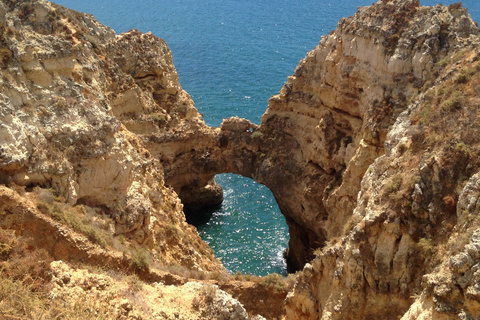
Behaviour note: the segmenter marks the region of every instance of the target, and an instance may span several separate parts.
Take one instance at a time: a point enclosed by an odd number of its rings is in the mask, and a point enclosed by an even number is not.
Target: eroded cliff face
[[[479,187],[478,92],[480,77],[478,28],[461,5],[422,7],[414,0],[382,0],[340,21],[337,28],[303,59],[278,96],[272,97],[259,127],[242,118],[225,119],[220,128],[207,128],[187,93],[181,89],[168,47],[162,39],[133,30],[120,36],[90,17],[44,1],[0,1],[0,144],[0,200],[1,228],[33,240],[32,245],[46,249],[53,258],[123,269],[128,273],[137,273],[144,281],[183,285],[187,279],[144,268],[136,250],[147,249],[149,257],[161,265],[179,266],[200,272],[225,270],[185,220],[181,200],[192,209],[221,202],[221,190],[212,180],[215,174],[229,172],[249,177],[270,187],[289,226],[290,242],[286,260],[292,270],[302,269],[294,289],[287,298],[287,319],[360,319],[383,318],[423,319],[480,318],[478,191]],[[190,317],[233,317],[248,318],[239,304],[204,283],[175,289],[147,285],[144,292],[172,297],[171,311],[150,310],[139,316],[129,302],[115,295],[111,311],[126,318],[147,317],[159,311],[165,318],[175,318],[182,312],[178,297],[192,291]],[[108,304],[114,281],[110,276],[93,275],[79,267],[80,278],[72,274],[71,266],[53,262],[53,291],[65,304],[79,300],[70,293],[95,289],[80,298],[89,299],[97,289]],[[77,220],[67,221],[72,214],[102,227],[109,236],[122,244],[113,245],[84,230]],[[205,299],[218,302],[218,307],[206,312],[194,298],[206,293]],[[245,286],[229,288],[247,303],[255,304]],[[92,279],[92,285],[75,281],[82,277]],[[278,310],[270,310],[268,315],[279,316]],[[218,310],[228,301],[230,308]],[[147,309],[157,304],[149,300]],[[126,286],[118,281],[120,291]]]
[[[216,137],[218,130],[206,126],[188,94],[181,88],[168,46],[162,39],[133,30],[120,35],[96,21],[93,16],[76,12],[48,2],[40,1],[0,1],[0,277],[1,313],[10,317],[49,319],[68,315],[69,319],[84,319],[99,316],[106,319],[262,319],[257,312],[273,319],[282,316],[286,288],[282,278],[272,284],[255,277],[232,278],[194,228],[186,223],[182,204],[174,188],[183,193],[184,181],[190,183],[188,171],[182,172],[174,160],[183,154],[194,153],[197,140],[189,141],[191,137]],[[202,196],[207,204],[222,200],[222,190],[213,181],[201,192],[187,193],[193,206],[198,205]],[[259,296],[267,307],[261,308],[256,304]],[[227,291],[239,298],[242,303],[229,295]],[[207,139],[201,146],[209,144]]]
[[[181,89],[168,47],[164,41],[150,34],[144,34],[134,30],[118,36],[113,30],[98,23],[92,16],[78,13],[45,1],[2,1],[0,5],[1,52],[0,103],[1,122],[0,127],[0,177],[3,184],[25,186],[29,192],[35,187],[52,188],[55,194],[71,206],[84,206],[113,219],[113,233],[153,252],[162,263],[177,263],[193,269],[222,270],[221,264],[215,260],[211,250],[185,221],[180,201],[174,191],[165,186],[163,167],[150,153],[135,133],[139,131],[158,132],[161,126],[178,127],[203,123],[188,94]]]
[[[262,119],[262,130],[265,139],[278,141],[268,154],[264,164],[282,168],[287,183],[275,185],[274,189],[281,209],[287,217],[294,243],[290,244],[290,250],[300,250],[291,255],[294,266],[300,266],[312,256],[312,249],[323,246],[325,240],[340,236],[357,203],[357,195],[363,175],[371,163],[384,152],[384,144],[387,133],[397,116],[406,109],[411,98],[432,84],[437,77],[436,63],[471,41],[471,36],[478,34],[478,29],[463,9],[451,7],[419,7],[418,1],[380,1],[372,6],[360,8],[354,16],[340,20],[336,30],[329,35],[323,37],[318,46],[302,60],[278,96],[271,97],[267,111]],[[265,178],[267,185],[274,184],[266,173]]]
[[[371,7],[359,9],[356,16],[340,21],[337,31],[322,40],[320,47],[330,41],[338,49],[343,48],[341,57],[350,57],[349,48],[363,42],[369,43],[363,61],[370,61],[372,73],[366,73],[353,83],[350,78],[362,65],[358,60],[345,74],[341,58],[327,75],[314,76],[302,82],[296,78],[305,74],[301,64],[283,93],[285,97],[294,92],[297,81],[312,89],[311,83],[321,83],[315,90],[335,85],[336,80],[345,85],[343,94],[322,99],[324,106],[331,101],[334,111],[327,110],[325,130],[316,135],[305,136],[312,140],[310,151],[321,145],[326,158],[311,157],[311,161],[324,168],[327,162],[332,171],[338,172],[339,164],[346,163],[339,185],[326,191],[322,199],[325,210],[331,214],[323,225],[328,241],[312,262],[306,265],[294,290],[287,299],[287,319],[370,319],[375,318],[398,319],[475,319],[479,317],[478,274],[479,265],[477,208],[478,156],[479,149],[478,120],[479,50],[478,29],[461,5],[421,7],[414,1],[381,1]],[[366,110],[360,113],[363,122],[349,144],[343,138],[356,127],[344,121],[368,105]],[[388,32],[367,41],[358,39],[367,30],[347,28],[349,23],[355,26],[367,25],[371,36],[373,30]],[[393,31],[388,18],[386,24],[377,24],[377,12],[393,20],[400,16],[405,17],[400,28]],[[271,101],[280,100],[282,107],[291,103],[280,95]],[[365,77],[369,80],[359,93],[357,83],[362,84]],[[329,140],[326,132],[336,132],[336,140]],[[321,49],[315,55],[309,54],[304,62],[317,58]],[[355,106],[360,106],[345,114],[346,105]],[[352,98],[351,90],[357,90],[356,99]],[[395,118],[395,124],[389,128],[387,124]],[[345,156],[357,144],[350,157]],[[296,103],[305,110],[305,103]],[[329,149],[329,143],[338,143]],[[319,64],[315,70],[325,68]],[[309,150],[307,143],[302,150]]]

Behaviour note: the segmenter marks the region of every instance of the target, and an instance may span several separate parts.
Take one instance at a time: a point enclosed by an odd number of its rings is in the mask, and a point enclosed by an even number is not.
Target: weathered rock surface
[[[140,282],[134,277],[126,278],[114,273],[113,277],[103,274],[92,273],[85,269],[73,269],[60,260],[51,263],[52,273],[52,289],[49,294],[51,299],[74,305],[81,302],[97,312],[100,316],[114,319],[182,319],[186,320],[203,319],[225,320],[232,319],[250,319],[246,311],[240,303],[215,285],[195,282],[190,282],[180,286],[167,286],[160,283],[146,284]],[[254,318],[260,320],[264,317],[258,316]]]
[[[289,226],[290,238],[287,260],[292,270],[302,269],[294,289],[287,298],[287,319],[474,319],[480,317],[479,260],[479,128],[480,46],[478,28],[461,5],[420,7],[417,0],[382,0],[372,6],[360,8],[354,16],[340,20],[336,30],[322,38],[318,46],[303,59],[278,95],[271,98],[260,127],[237,117],[224,120],[220,128],[207,128],[187,93],[180,86],[168,47],[160,38],[133,30],[120,36],[90,17],[44,1],[0,1],[0,183],[2,226],[39,240],[46,230],[63,235],[44,240],[42,247],[50,248],[56,259],[77,255],[101,261],[102,249],[53,222],[47,215],[68,207],[80,213],[85,210],[114,221],[102,223],[118,239],[125,237],[131,247],[147,248],[154,260],[164,265],[175,264],[195,270],[223,270],[208,247],[185,221],[179,196],[191,210],[221,202],[221,190],[212,180],[215,174],[230,172],[249,177],[270,187]],[[182,290],[172,289],[174,311],[157,315],[172,319],[183,311],[174,298],[192,290],[223,306],[205,311],[192,299],[192,307],[203,317],[245,317],[245,310],[236,302],[205,285],[187,284]],[[56,294],[68,303],[68,296],[76,291],[103,290],[113,283],[104,276],[81,275],[93,284],[72,281],[71,273],[59,264],[54,274]],[[129,301],[115,302],[114,311],[126,317],[137,318]],[[120,266],[128,258],[104,254]],[[156,275],[144,273],[140,276],[156,280]],[[72,282],[72,292],[61,291]]]
[[[98,23],[92,16],[78,13],[45,1],[2,1],[0,5],[2,19],[0,23],[0,37],[2,57],[0,84],[0,179],[3,184],[27,186],[27,191],[36,186],[51,188],[71,206],[82,205],[96,208],[114,220],[114,232],[155,253],[163,263],[177,263],[194,269],[213,270],[223,268],[214,258],[211,250],[198,236],[195,230],[186,224],[180,201],[173,191],[165,186],[162,165],[146,149],[135,132],[139,130],[159,131],[159,123],[166,126],[182,126],[186,122],[203,123],[188,94],[181,89],[168,47],[164,41],[150,34],[144,34],[134,30],[122,35],[115,35],[114,31]]]
[[[338,30],[348,21],[370,25],[375,22],[375,13],[396,9],[388,17],[403,15],[407,18],[399,32],[398,42],[393,51],[388,49],[374,65],[383,69],[374,76],[385,77],[397,52],[403,59],[394,63],[397,78],[399,70],[411,70],[403,77],[398,77],[392,93],[408,93],[409,100],[405,99],[402,108],[391,101],[393,116],[398,111],[395,124],[378,135],[377,143],[386,147],[370,159],[375,160],[358,173],[359,181],[347,173],[355,162],[366,158],[357,155],[351,158],[339,187],[323,198],[328,209],[328,203],[336,203],[335,220],[346,219],[337,226],[344,226],[343,234],[328,219],[325,225],[328,241],[313,261],[304,268],[294,290],[287,299],[287,319],[475,319],[479,316],[476,292],[478,257],[476,236],[478,227],[477,189],[479,165],[477,155],[480,149],[477,121],[478,117],[479,51],[478,29],[460,5],[428,7],[418,7],[416,1],[381,1],[370,7],[360,9],[356,16],[341,21]],[[360,193],[351,193],[349,204],[354,213],[349,219],[339,197],[347,188]],[[370,118],[362,124],[364,135],[359,144],[371,145],[368,139],[372,126],[383,127]],[[383,78],[379,85],[388,89],[388,79]],[[375,79],[369,79],[369,88],[375,88]],[[376,119],[382,110],[371,109]],[[418,79],[422,81],[422,87],[417,89],[415,83]],[[425,57],[424,63],[417,66],[418,58]],[[378,30],[392,30],[380,25]],[[349,38],[342,35],[342,45]],[[385,38],[379,38],[376,42],[381,44]],[[398,70],[400,61],[405,64]],[[440,23],[438,28],[431,21]]]
[[[181,168],[175,159],[212,145],[220,130],[207,127],[187,94],[180,86],[168,47],[165,42],[149,33],[145,34],[135,30],[119,35],[96,21],[93,16],[79,13],[48,2],[41,1],[0,1],[0,227],[28,243],[33,248],[44,250],[50,258],[67,261],[52,263],[53,288],[48,288],[51,299],[66,303],[65,310],[78,308],[114,319],[177,319],[262,319],[261,315],[253,318],[239,302],[206,280],[198,284],[188,284],[192,277],[198,279],[227,278],[225,269],[198,235],[195,228],[186,223],[182,204],[173,186],[192,207],[220,203],[223,197],[221,190],[210,178],[190,187],[191,178],[187,167]],[[113,277],[91,271],[92,265],[114,273]],[[284,298],[277,295],[263,299],[267,303],[273,300],[280,307]],[[256,284],[246,281],[252,300],[257,293]],[[18,315],[27,318],[32,311],[23,307]],[[243,285],[228,287],[239,296]],[[267,314],[283,314],[282,307],[277,308]],[[87,265],[89,270],[77,271],[79,263]],[[143,292],[136,292],[143,282],[148,283]],[[125,283],[125,277],[134,277],[131,284]],[[2,237],[0,247],[9,246]],[[249,300],[250,310],[257,307]]]
[[[360,182],[369,165],[379,156],[383,154],[385,137],[393,121],[407,106],[410,98],[421,91],[422,86],[431,84],[436,77],[435,63],[469,41],[469,37],[478,34],[478,29],[463,10],[444,7],[427,8],[418,6],[418,1],[381,1],[369,7],[360,8],[355,16],[339,20],[338,28],[329,35],[323,37],[318,46],[301,61],[279,95],[271,98],[268,109],[262,119],[262,131],[267,139],[275,139],[279,142],[263,163],[284,168],[283,177],[287,180],[283,187],[276,185],[273,189],[282,210],[288,218],[292,238],[299,243],[290,245],[290,250],[302,250],[291,255],[293,265],[301,266],[311,254],[312,249],[323,246],[325,240],[342,235],[344,227],[357,204],[357,194],[360,189]],[[298,230],[302,235],[295,236],[293,230]],[[274,181],[265,184],[271,185]]]

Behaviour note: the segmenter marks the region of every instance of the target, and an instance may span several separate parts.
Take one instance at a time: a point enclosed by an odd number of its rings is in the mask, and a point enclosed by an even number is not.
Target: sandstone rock
[[[33,203],[36,190],[54,189],[58,198],[50,194],[50,204],[81,205],[114,219],[114,234],[125,236],[132,245],[146,247],[160,265],[175,263],[195,270],[222,270],[220,264],[185,219],[177,193],[191,207],[220,201],[220,189],[211,182],[215,174],[229,172],[252,178],[271,189],[289,226],[290,238],[287,259],[290,270],[302,269],[293,292],[287,296],[287,319],[366,319],[392,317],[408,319],[479,318],[480,238],[478,216],[479,131],[478,127],[478,82],[479,30],[460,4],[420,8],[418,0],[385,0],[361,9],[354,16],[341,19],[336,29],[303,59],[280,92],[271,98],[260,127],[240,118],[225,119],[220,128],[207,128],[188,94],[182,90],[165,41],[134,29],[119,36],[93,18],[41,0],[33,1],[0,2],[0,118],[0,188],[2,224],[28,232],[57,255],[73,260],[76,253],[93,261],[106,257],[121,265],[121,258],[110,255],[40,213]],[[156,318],[179,318],[187,300],[194,317],[213,318],[247,317],[244,309],[212,285],[192,284],[170,288],[161,284],[143,288],[148,306],[158,306],[161,293],[170,298],[171,308],[149,311]],[[54,287],[52,297],[68,302],[114,299],[112,311],[120,317],[140,318],[142,314],[130,300],[115,296],[112,278],[69,269],[68,264],[53,263]],[[52,230],[58,238],[42,237],[40,230]],[[202,310],[199,297],[210,303]],[[23,197],[14,190],[26,187]]]
[[[237,117],[231,117],[233,118],[224,119],[221,124],[220,129],[223,130],[231,131],[236,132],[244,132],[252,130],[257,128],[257,126],[249,121],[249,120]]]
[[[104,274],[93,273],[85,269],[73,269],[62,261],[51,262],[52,276],[52,288],[49,293],[49,298],[72,305],[81,303],[102,315],[118,319],[176,319],[180,318],[185,319],[250,319],[244,307],[234,298],[214,285],[195,282],[189,282],[181,286],[167,286],[157,283],[150,284],[144,283],[134,276],[127,277],[120,274],[114,274],[114,278]],[[255,319],[265,319],[260,316],[256,316]]]
[[[149,124],[154,132],[160,131],[159,126],[180,126],[185,121],[194,126],[203,123],[190,98],[182,89],[166,42],[150,34],[144,34],[135,30],[116,36],[114,31],[98,23],[92,16],[79,13],[45,1],[2,3],[3,14],[1,23],[2,61],[0,91],[2,95],[0,113],[2,120],[0,127],[0,179],[2,183],[33,187],[51,188],[71,205],[85,205],[97,208],[115,220],[115,232],[155,252],[166,263],[173,261],[203,270],[221,268],[208,246],[201,241],[194,229],[187,225],[177,196],[166,187],[161,163],[151,155],[139,137],[127,129],[137,127],[130,121]],[[165,238],[165,228],[171,228],[172,223],[178,231],[174,241]],[[211,257],[191,254],[191,250],[199,245]]]
[[[270,112],[283,115],[307,104],[287,97],[301,97],[299,87],[308,88],[311,95],[318,97],[313,83],[326,87],[325,92],[334,88],[337,92],[321,100],[324,106],[336,110],[340,108],[351,116],[360,116],[363,122],[352,140],[351,146],[371,145],[373,151],[363,156],[344,157],[348,152],[330,154],[330,171],[337,171],[336,165],[343,162],[346,167],[333,192],[325,191],[323,197],[327,211],[337,213],[323,223],[324,233],[331,239],[313,261],[312,268],[305,267],[294,290],[287,298],[287,319],[365,319],[378,318],[427,319],[478,318],[476,287],[471,287],[478,260],[474,236],[476,227],[476,189],[478,165],[471,152],[480,144],[477,138],[469,139],[477,131],[470,119],[475,119],[477,100],[457,76],[471,67],[478,50],[478,31],[461,6],[419,7],[416,1],[382,1],[369,7],[361,8],[354,17],[342,19],[336,31],[322,39],[320,44],[332,50],[325,50],[324,57],[314,57],[312,53],[302,62],[279,96],[277,110],[269,110],[262,120],[265,124]],[[455,109],[441,109],[443,90],[456,90],[457,86],[473,99]],[[357,61],[352,70],[361,70],[362,63],[368,62],[375,71],[356,73],[355,78],[338,75],[346,56]],[[343,102],[339,99],[353,98],[346,92],[367,78],[368,85],[356,94],[357,104]],[[462,58],[463,72],[448,62],[455,53]],[[303,65],[324,59],[329,61],[309,72]],[[324,117],[319,123],[320,128],[329,128],[337,122]],[[350,194],[347,207],[335,197]],[[366,161],[354,175],[346,173],[356,170],[354,161]],[[320,141],[326,157],[329,149],[323,134]],[[362,47],[367,54],[359,57],[353,45]],[[382,22],[376,18],[388,12],[392,15]],[[390,96],[392,100],[379,103],[374,99]],[[353,210],[353,217],[337,217]],[[332,68],[321,77],[319,71],[328,67]],[[459,117],[457,112],[471,114],[469,118]],[[322,168],[327,164],[310,157]],[[337,150],[349,150],[339,142]],[[445,57],[448,64],[435,64]],[[298,123],[290,133],[301,130]],[[439,31],[431,22],[444,26]],[[413,97],[409,102],[402,94]],[[346,126],[337,126],[338,130],[345,130]],[[441,139],[432,139],[441,132]],[[340,85],[350,82],[346,89]],[[367,149],[355,147],[356,152]],[[415,40],[420,33],[422,41]],[[415,296],[413,305],[409,297]],[[338,140],[345,135],[337,134]],[[430,113],[420,114],[428,109]]]

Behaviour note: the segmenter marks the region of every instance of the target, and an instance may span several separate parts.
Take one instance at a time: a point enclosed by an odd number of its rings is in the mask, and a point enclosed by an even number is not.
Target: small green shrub
[[[216,285],[208,284],[202,288],[202,295],[206,303],[212,303],[214,300],[217,293],[217,287]]]
[[[462,142],[456,144],[455,149],[458,155],[460,155],[466,157],[470,157],[471,153],[472,155],[472,151],[470,147],[471,146],[469,146]]]
[[[128,277],[128,281],[130,289],[134,292],[138,292],[139,291],[143,288],[144,284],[144,282],[135,274],[133,274]]]
[[[273,291],[274,294],[278,294],[286,291],[287,285],[284,277],[276,273],[273,273],[259,279],[259,285],[263,286],[268,289]]]
[[[421,181],[421,177],[417,175],[413,175],[410,179],[409,186],[410,190],[413,190],[416,184]]]
[[[419,109],[412,117],[413,122],[417,122],[420,124],[425,125],[429,123],[431,119],[431,104],[429,103],[424,103]]]
[[[455,110],[456,109],[460,108],[465,101],[465,99],[463,95],[460,91],[457,90],[453,92],[449,98],[445,100],[440,104],[440,108],[442,112],[450,112]]]
[[[133,252],[131,260],[131,266],[140,271],[147,271],[149,268],[150,264],[150,260],[146,251],[142,249],[137,249]]]
[[[437,61],[437,66],[441,67],[439,68],[443,68],[445,67],[449,64],[450,64],[452,60],[451,59],[450,57],[446,57],[442,59],[438,62]]]
[[[426,238],[421,238],[416,245],[417,250],[418,249],[420,257],[423,259],[427,258],[435,254],[436,250],[436,248],[434,244],[432,239]]]
[[[346,224],[344,225],[343,234],[346,235],[363,219],[363,217],[358,215],[353,214],[353,215],[350,216]]]
[[[258,131],[257,131],[253,133],[252,136],[253,139],[257,139],[263,136],[263,133]]]
[[[471,77],[467,72],[461,72],[460,74],[456,76],[454,82],[457,84],[465,84],[469,82]]]
[[[165,115],[157,113],[152,113],[151,115],[150,113],[150,118],[154,121],[159,125],[160,125],[166,122],[167,119]]]
[[[399,187],[400,188],[403,178],[403,174],[402,173],[398,173],[388,179],[384,185],[384,193],[386,194],[390,194],[393,192],[398,191]]]

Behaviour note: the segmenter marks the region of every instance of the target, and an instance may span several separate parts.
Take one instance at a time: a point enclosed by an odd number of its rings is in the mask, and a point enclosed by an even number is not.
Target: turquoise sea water
[[[300,60],[317,45],[321,37],[334,29],[340,18],[354,14],[358,7],[372,4],[374,0],[298,0],[294,1],[278,0],[154,0],[135,1],[117,0],[92,1],[58,0],[57,3],[76,10],[93,14],[101,22],[111,27],[118,33],[136,29],[144,32],[151,31],[168,42],[183,88],[190,93],[208,125],[218,126],[224,118],[237,115],[258,123],[267,106],[269,97],[277,93]],[[288,233],[284,219],[268,189],[248,179],[233,175],[218,175],[216,179],[225,189],[225,201],[220,207],[209,213],[210,220],[197,224],[200,235],[208,243],[230,271],[262,275],[274,272],[285,272],[285,265],[280,255],[288,243]],[[480,2],[476,0],[462,1],[475,20],[480,20]],[[445,1],[423,0],[421,5],[450,4],[458,1]]]

